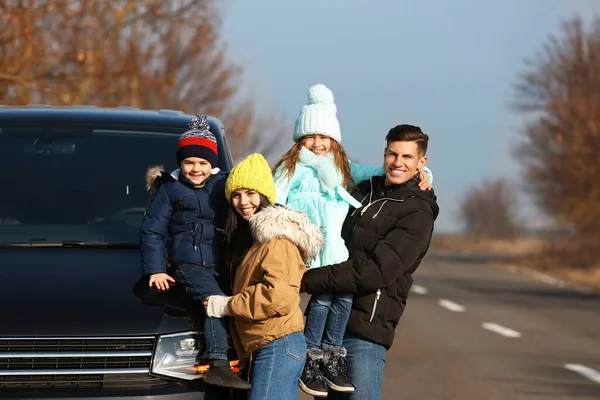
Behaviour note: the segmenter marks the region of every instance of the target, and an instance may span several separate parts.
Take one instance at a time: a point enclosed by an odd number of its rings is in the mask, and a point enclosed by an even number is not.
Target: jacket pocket
[[[174,218],[177,223],[182,223],[185,209],[185,204],[184,197],[179,197],[174,203],[173,208],[174,214]]]

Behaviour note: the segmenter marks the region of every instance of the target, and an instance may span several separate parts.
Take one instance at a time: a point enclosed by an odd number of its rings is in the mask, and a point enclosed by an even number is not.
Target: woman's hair
[[[248,222],[242,218],[236,210],[231,202],[228,209],[226,219],[224,230],[224,234],[226,250],[225,262],[230,269],[237,267],[252,245],[253,240],[250,231]],[[255,212],[259,212],[266,207],[270,205],[267,199],[264,195],[259,193],[260,199],[259,207]]]
[[[306,138],[312,136],[310,135],[303,137],[294,144],[289,151],[285,153],[273,168],[273,175],[281,167],[281,176],[290,180],[294,173],[296,165],[299,159],[300,153]],[[334,163],[339,171],[342,175],[342,184],[346,189],[351,181],[349,162],[343,146],[333,139],[330,139],[331,145],[330,152],[332,152],[334,157]]]

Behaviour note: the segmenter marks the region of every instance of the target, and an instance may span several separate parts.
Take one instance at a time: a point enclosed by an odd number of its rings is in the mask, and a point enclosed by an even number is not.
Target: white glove
[[[208,297],[208,302],[206,308],[206,315],[213,318],[220,318],[226,316],[231,315],[231,307],[230,309],[231,296],[212,295]]]

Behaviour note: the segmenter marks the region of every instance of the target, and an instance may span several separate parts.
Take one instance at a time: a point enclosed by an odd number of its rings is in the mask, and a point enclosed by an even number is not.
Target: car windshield
[[[71,242],[137,244],[140,224],[149,198],[145,185],[145,175],[149,166],[162,165],[169,171],[176,169],[175,152],[178,136],[186,129],[178,127],[168,128],[160,127],[71,124],[4,124],[0,122],[0,223],[0,245],[15,244],[45,244]],[[219,149],[223,149],[223,143],[219,143]]]

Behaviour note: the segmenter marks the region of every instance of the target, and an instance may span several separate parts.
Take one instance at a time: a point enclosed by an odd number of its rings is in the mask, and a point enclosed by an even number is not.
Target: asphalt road
[[[387,353],[382,399],[389,400],[466,400],[498,400],[600,399],[600,295],[552,285],[545,279],[474,261],[438,259],[430,257],[421,266],[415,275],[415,283],[403,317],[398,327],[394,346]],[[311,398],[301,392],[300,399]]]

